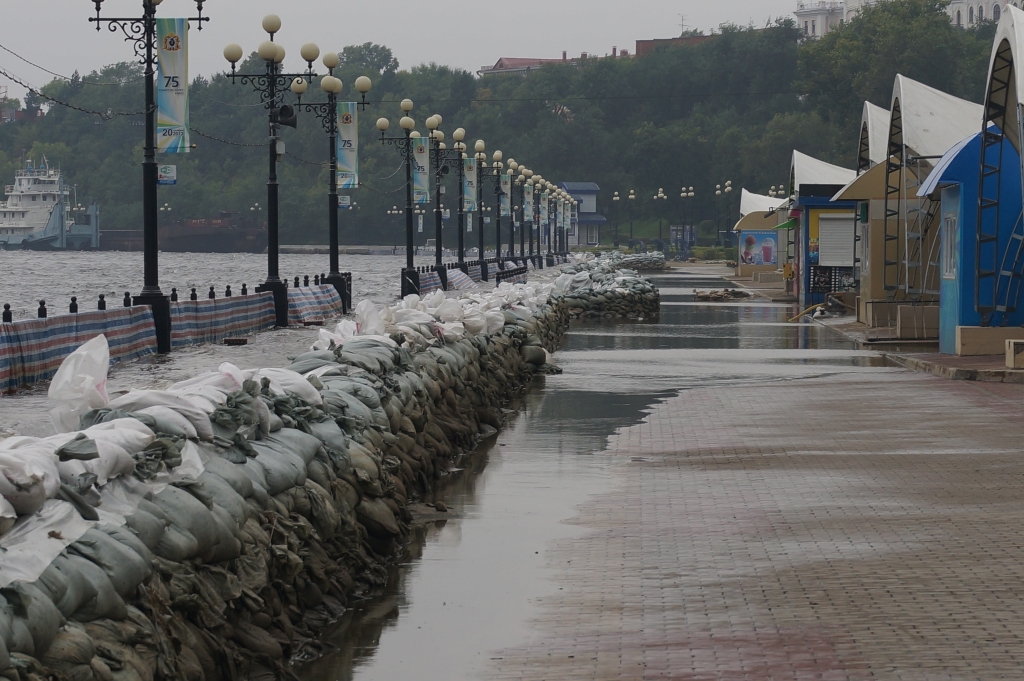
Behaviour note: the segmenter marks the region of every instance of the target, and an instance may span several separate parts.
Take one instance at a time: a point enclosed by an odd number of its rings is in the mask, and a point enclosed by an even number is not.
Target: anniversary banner
[[[188,153],[190,149],[189,116],[187,20],[183,18],[156,18],[158,67],[156,95],[157,105],[157,150],[161,153]]]

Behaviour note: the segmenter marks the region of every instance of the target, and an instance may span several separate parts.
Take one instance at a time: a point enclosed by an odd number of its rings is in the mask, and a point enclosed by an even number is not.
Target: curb
[[[946,366],[938,363],[897,354],[880,353],[886,360],[904,368],[919,372],[926,373],[950,380],[1011,383],[1024,384],[1024,370],[998,369],[970,369]]]

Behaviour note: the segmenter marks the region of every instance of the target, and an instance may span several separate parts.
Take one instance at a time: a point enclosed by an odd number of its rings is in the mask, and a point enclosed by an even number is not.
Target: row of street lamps
[[[484,278],[488,277],[485,259],[485,222],[488,214],[493,212],[495,220],[495,253],[498,259],[516,258],[516,223],[520,225],[518,258],[539,258],[543,225],[550,257],[567,249],[565,230],[552,230],[551,223],[558,206],[569,205],[575,209],[579,203],[568,194],[535,172],[511,159],[505,164],[503,151],[497,150],[491,154],[489,166],[485,140],[476,140],[473,150],[476,196],[479,267]],[[428,156],[422,169],[434,178],[435,246],[434,270],[444,284],[447,280],[447,268],[443,262],[443,178],[454,170],[458,183],[457,213],[458,217],[457,268],[467,272],[466,249],[467,218],[465,188],[466,162],[469,158],[465,130],[459,127],[452,133],[453,147],[447,147],[445,134],[440,128],[444,121],[442,115],[434,114],[426,119]],[[415,212],[413,181],[414,167],[421,169],[414,150],[422,136],[415,128],[417,123],[410,115],[414,107],[412,100],[406,99],[399,104],[403,115],[398,122],[403,135],[388,137],[391,121],[383,116],[376,123],[381,143],[394,146],[401,152],[406,168],[406,205],[404,211],[394,205],[387,215],[404,215],[406,224],[406,265],[402,273],[402,296],[419,292],[419,273],[414,264],[415,250],[413,220]],[[527,193],[533,198],[538,190],[549,194],[548,215],[541,215],[540,201],[534,201],[535,211],[528,216],[525,212]],[[502,231],[503,201],[507,203],[509,215],[508,250],[502,251]],[[486,196],[493,193],[493,206],[487,205]],[[535,245],[534,230],[538,231]]]

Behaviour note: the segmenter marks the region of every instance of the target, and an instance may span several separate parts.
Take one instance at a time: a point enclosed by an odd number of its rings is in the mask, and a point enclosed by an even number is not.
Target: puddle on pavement
[[[854,350],[854,345],[837,332],[815,324],[785,324],[794,307],[757,300],[740,304],[694,303],[691,296],[666,296],[660,319],[641,322],[576,322],[556,358],[565,374],[538,378],[533,390],[521,400],[511,424],[465,464],[465,470],[450,477],[437,496],[449,506],[449,520],[415,530],[402,563],[392,568],[386,592],[352,606],[346,615],[325,637],[327,655],[296,670],[303,681],[336,681],[413,678],[423,681],[488,678],[493,652],[527,641],[532,619],[541,614],[541,601],[560,590],[546,552],[552,540],[582,535],[571,521],[579,504],[617,484],[613,472],[620,462],[604,452],[608,437],[618,429],[638,423],[655,403],[684,389],[701,385],[791,380],[837,372],[886,370],[882,357]],[[715,276],[691,277],[674,275],[652,277],[658,285],[691,289],[733,285]]]
[[[555,539],[581,535],[578,529],[563,523],[589,495],[610,487],[609,458],[601,456],[608,438],[616,429],[640,423],[650,405],[674,393],[620,395],[544,388],[545,379],[539,376],[534,390],[521,401],[515,420],[492,442],[471,458],[464,471],[451,477],[436,496],[448,505],[449,520],[419,528],[412,535],[402,563],[391,569],[385,593],[354,605],[324,638],[335,651],[296,670],[303,680],[332,681],[415,678],[424,681],[485,678],[490,651],[527,639],[530,621],[540,600],[559,591],[547,578],[547,545]]]

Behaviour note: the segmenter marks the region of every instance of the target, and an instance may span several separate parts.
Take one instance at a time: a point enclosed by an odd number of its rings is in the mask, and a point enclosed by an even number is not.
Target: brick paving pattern
[[[563,591],[544,601],[529,644],[492,653],[490,678],[531,680],[628,679],[837,681],[871,679],[918,681],[1024,679],[1024,503],[1024,419],[1024,386],[955,382],[908,372],[846,374],[744,387],[711,387],[688,390],[656,406],[646,421],[612,435],[608,450],[620,459],[617,490],[586,502],[574,522],[588,530],[586,538],[560,541],[550,548],[550,564]]]

